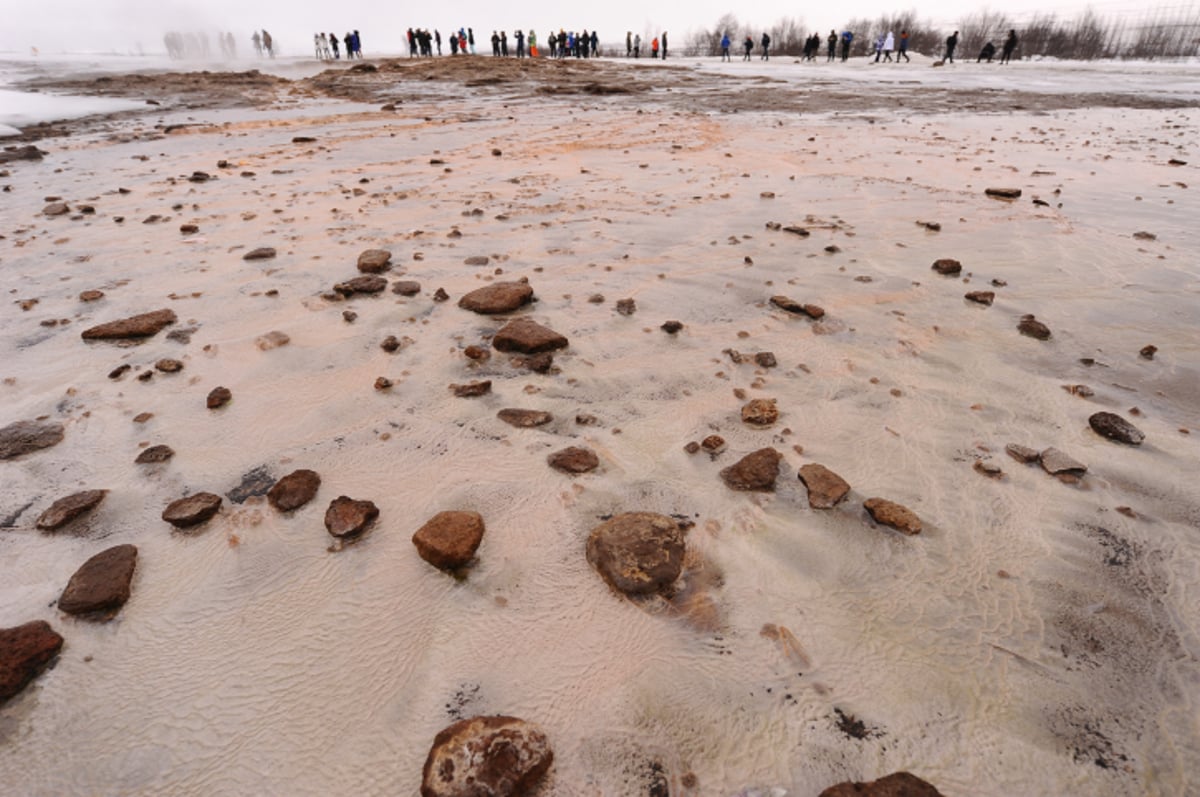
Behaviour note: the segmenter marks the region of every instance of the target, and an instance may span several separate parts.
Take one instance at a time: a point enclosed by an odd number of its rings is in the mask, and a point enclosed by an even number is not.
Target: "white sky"
[[[568,11],[560,0],[526,0],[514,4],[489,0],[467,0],[415,10],[413,4],[375,0],[336,0],[332,3],[295,0],[209,0],[181,3],[168,0],[47,0],[31,3],[5,0],[4,24],[0,28],[0,50],[26,55],[34,45],[47,54],[68,51],[119,52],[163,52],[162,34],[168,30],[233,31],[241,54],[249,51],[252,30],[267,28],[288,56],[310,53],[313,31],[344,33],[350,29],[360,29],[366,54],[397,53],[404,47],[403,32],[408,26],[439,28],[444,35],[453,27],[472,25],[485,48],[492,28],[534,28],[543,39],[550,28],[598,29],[602,43],[622,41],[626,30],[644,33],[669,30],[673,47],[682,47],[689,31],[710,27],[725,13],[734,12],[740,20],[759,30],[786,16],[799,19],[807,29],[824,32],[841,27],[850,19],[914,9],[919,17],[949,32],[966,13],[988,8],[1008,14],[1018,23],[1038,12],[1053,12],[1070,19],[1091,8],[1101,15],[1136,21],[1155,9],[1180,13],[1199,6],[1192,0],[1102,0],[1090,3],[1079,0],[1005,0],[989,3],[985,0],[849,0],[806,7],[792,0],[669,0],[652,4],[639,0],[612,0],[588,9],[585,3]]]

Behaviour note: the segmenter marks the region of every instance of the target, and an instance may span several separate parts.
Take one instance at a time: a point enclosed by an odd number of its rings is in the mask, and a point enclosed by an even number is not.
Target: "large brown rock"
[[[515,408],[507,408],[499,411],[497,417],[501,420],[514,426],[522,428],[529,428],[543,425],[552,421],[553,417],[550,412]]]
[[[779,464],[784,456],[773,448],[767,447],[747,455],[737,462],[721,471],[719,476],[732,489],[744,491],[773,492],[778,474]]]
[[[820,793],[819,797],[942,797],[941,793],[929,783],[907,772],[897,772],[871,782],[844,782],[827,788]]]
[[[61,528],[82,515],[91,511],[102,502],[109,490],[100,489],[84,491],[67,496],[56,501],[37,518],[36,527],[41,530],[53,531]]]
[[[671,586],[681,573],[685,550],[684,535],[678,523],[668,516],[646,512],[634,512],[617,515],[592,530],[587,541],[586,558],[611,587],[624,594],[634,596],[660,592]]]
[[[80,334],[84,340],[132,339],[150,337],[156,334],[167,326],[176,323],[177,317],[174,311],[169,309],[162,309],[98,325],[85,330]]]
[[[802,466],[799,470],[799,479],[806,485],[810,507],[818,509],[832,509],[845,498],[850,489],[850,485],[837,474],[822,465],[815,463],[810,463]]]
[[[497,332],[493,340],[493,347],[498,351],[532,354],[560,349],[568,346],[568,341],[566,337],[528,318],[519,318],[510,322]]]
[[[33,421],[18,421],[0,429],[0,460],[12,459],[28,453],[53,446],[62,441],[64,437],[64,427],[60,423]]]
[[[185,528],[201,524],[208,520],[216,514],[220,507],[223,499],[218,495],[207,492],[200,492],[171,502],[162,513],[162,519],[178,528]]]
[[[546,735],[537,727],[521,719],[509,716],[477,716],[456,722],[437,734],[424,765],[422,774],[421,797],[520,797],[529,793],[552,764],[553,753]]]
[[[525,282],[500,282],[479,288],[464,295],[458,302],[459,307],[481,314],[497,314],[511,312],[529,303],[533,296],[533,288]]]
[[[596,469],[599,465],[599,459],[595,452],[588,448],[580,446],[572,446],[550,454],[547,458],[548,464],[553,468],[562,472],[573,474],[586,473]]]
[[[71,615],[91,615],[99,619],[110,619],[130,597],[130,585],[135,570],[138,551],[135,545],[125,544],[110,548],[90,558],[73,575],[58,601],[58,608]]]
[[[332,501],[325,514],[324,523],[329,534],[340,539],[353,539],[363,534],[379,515],[379,510],[373,502],[366,500],[357,500],[344,496],[340,496]]]
[[[391,266],[391,251],[380,249],[371,249],[363,251],[359,256],[357,262],[357,267],[360,272],[372,274],[377,274],[388,270]]]
[[[299,469],[279,479],[270,489],[267,493],[268,502],[276,509],[283,512],[292,511],[305,505],[315,497],[321,482],[320,475],[309,469]]]
[[[63,638],[52,629],[48,623],[38,620],[15,627],[0,629],[0,705],[23,690],[57,654],[63,643]]]
[[[881,498],[871,498],[864,502],[863,506],[875,522],[885,525],[909,535],[915,535],[920,533],[923,527],[920,519],[914,512],[900,504]]]
[[[482,516],[474,511],[442,511],[429,520],[413,535],[412,540],[421,558],[440,570],[451,571],[464,567],[471,561],[482,540],[485,528]]]
[[[1131,423],[1120,416],[1110,412],[1097,412],[1089,417],[1089,425],[1094,431],[1102,436],[1114,441],[1136,446],[1141,444],[1145,438],[1145,434]]]

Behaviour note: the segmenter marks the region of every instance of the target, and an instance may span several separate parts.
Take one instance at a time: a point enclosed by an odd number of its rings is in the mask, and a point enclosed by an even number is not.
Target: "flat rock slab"
[[[387,278],[373,274],[365,274],[334,285],[333,290],[342,295],[348,297],[357,293],[370,294],[382,293],[387,287]]]
[[[778,419],[779,413],[775,399],[753,399],[741,408],[741,418],[743,422],[752,426],[764,427],[773,425]]]
[[[1039,450],[1018,444],[1012,443],[1006,445],[1005,450],[1010,456],[1020,462],[1027,464],[1035,463],[1040,460],[1041,454]]]
[[[1141,444],[1145,438],[1144,433],[1128,421],[1120,416],[1110,412],[1097,412],[1089,417],[1089,425],[1097,433],[1106,438],[1114,441],[1136,446]]]
[[[365,251],[360,254],[357,260],[357,267],[360,272],[371,274],[377,274],[388,270],[391,266],[391,259],[392,255],[390,251],[381,249],[371,249]]]
[[[220,508],[223,499],[218,495],[207,492],[202,492],[179,499],[170,503],[162,513],[162,519],[178,528],[185,528],[201,524],[213,517]]]
[[[166,462],[175,456],[175,452],[170,446],[163,444],[158,444],[150,447],[142,451],[135,459],[135,464],[150,464]]]
[[[0,705],[22,691],[58,653],[63,643],[63,638],[53,630],[47,622],[38,620],[14,627],[0,629]]]
[[[481,314],[496,314],[512,312],[529,303],[533,297],[533,288],[525,282],[502,282],[492,284],[467,293],[458,302],[459,307]]]
[[[589,448],[578,446],[572,446],[553,453],[546,458],[549,466],[564,473],[575,474],[586,473],[595,470],[599,465],[599,459],[595,452]]]
[[[806,485],[810,507],[818,509],[832,509],[845,498],[850,489],[850,485],[837,474],[822,465],[815,463],[809,463],[799,468],[799,479]]]
[[[419,282],[410,280],[401,280],[394,283],[392,287],[392,293],[403,296],[414,296],[421,292],[421,286]]]
[[[360,536],[366,531],[379,515],[379,510],[373,502],[366,500],[357,500],[344,496],[340,496],[332,501],[326,512],[324,520],[325,526],[330,535],[340,539],[351,539]]]
[[[550,412],[515,408],[505,408],[496,413],[499,419],[511,425],[521,428],[528,428],[540,426],[551,422],[554,418]]]
[[[937,260],[932,264],[931,269],[942,275],[949,276],[956,276],[960,274],[962,270],[962,265],[960,261],[950,258],[942,258]]]
[[[492,388],[492,384],[491,380],[481,380],[460,384],[451,384],[449,387],[456,397],[479,397],[490,393]]]
[[[929,783],[907,772],[897,772],[874,781],[866,782],[845,782],[828,787],[820,793],[819,797],[942,797],[941,793]]]
[[[18,421],[0,429],[0,460],[9,460],[39,450],[51,447],[62,441],[64,437],[64,428],[62,424],[52,422],[30,421]]]
[[[485,528],[482,516],[474,511],[444,511],[438,513],[425,523],[413,536],[412,540],[421,558],[435,567],[445,571],[457,570],[467,565],[473,558],[482,540]]]
[[[321,483],[320,476],[314,471],[306,469],[299,469],[286,475],[277,481],[267,492],[267,497],[269,504],[279,511],[284,512],[293,511],[305,505],[315,497]]]
[[[58,608],[69,614],[90,616],[96,619],[108,620],[123,606],[130,596],[130,585],[135,571],[138,551],[135,545],[126,544],[112,547],[88,559],[72,576],[58,601]]]
[[[783,455],[773,448],[767,447],[747,455],[734,464],[720,472],[720,477],[731,489],[743,491],[773,492],[779,469],[779,464],[783,459]]]
[[[646,595],[664,591],[677,580],[681,572],[685,550],[684,534],[676,520],[664,515],[646,512],[621,513],[596,527],[589,534],[586,549],[587,560],[612,588],[628,596]]]
[[[1022,190],[1018,188],[993,187],[985,189],[985,194],[990,197],[1001,199],[1016,199],[1022,197]]]
[[[510,322],[497,332],[491,345],[498,351],[532,354],[557,350],[568,346],[568,338],[528,318],[519,318]]]
[[[266,333],[256,338],[256,346],[263,351],[267,351],[287,345],[290,341],[290,336],[281,331],[274,330]]]
[[[900,504],[881,498],[871,498],[864,502],[863,506],[875,522],[885,525],[909,535],[915,535],[920,533],[923,527],[920,519],[914,512]]]
[[[100,489],[79,492],[57,500],[39,516],[35,524],[38,529],[45,531],[56,531],[77,518],[95,509],[108,494],[108,490]]]
[[[1081,475],[1087,471],[1087,466],[1079,462],[1056,448],[1050,447],[1040,453],[1040,462],[1044,470],[1051,475],[1066,474]]]
[[[177,317],[174,311],[169,309],[161,309],[150,312],[98,325],[85,330],[80,335],[85,340],[111,340],[144,338],[153,336],[167,326],[176,323]]]
[[[546,735],[537,727],[519,718],[508,716],[479,716],[458,721],[437,734],[424,765],[422,773],[421,797],[518,797],[529,793],[552,764],[553,753]]]
[[[243,260],[250,261],[269,259],[275,258],[277,253],[274,247],[258,247],[248,252],[243,256]]]

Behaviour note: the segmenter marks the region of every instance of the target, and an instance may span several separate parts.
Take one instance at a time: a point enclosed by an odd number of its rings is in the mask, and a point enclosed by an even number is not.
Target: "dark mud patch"
[[[880,729],[868,726],[864,721],[855,715],[847,713],[838,708],[834,708],[834,724],[838,731],[848,738],[858,740],[864,740],[884,735]]]

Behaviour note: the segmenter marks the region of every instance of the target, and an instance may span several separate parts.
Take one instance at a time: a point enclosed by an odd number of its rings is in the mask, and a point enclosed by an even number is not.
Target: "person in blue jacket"
[[[855,35],[851,32],[847,30],[842,32],[841,37],[841,43],[842,47],[841,52],[841,60],[844,62],[848,60],[851,46],[854,36]]]
[[[720,44],[722,52],[721,55],[722,56],[721,61],[731,61],[730,51],[731,41],[727,32],[724,33]]]

